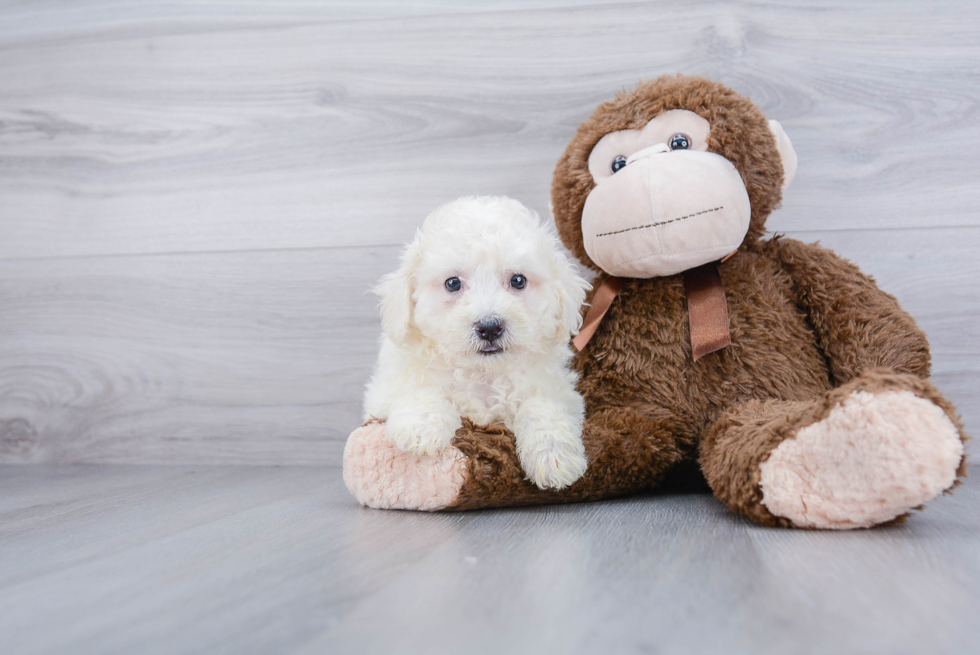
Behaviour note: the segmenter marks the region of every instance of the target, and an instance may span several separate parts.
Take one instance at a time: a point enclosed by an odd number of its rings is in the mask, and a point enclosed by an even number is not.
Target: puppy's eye
[[[455,292],[461,290],[461,282],[458,277],[451,277],[445,281],[445,288],[450,292]]]
[[[613,160],[611,167],[612,172],[616,173],[627,165],[627,157],[620,155]]]
[[[671,139],[669,144],[670,150],[685,150],[690,148],[690,142],[687,136],[679,133],[674,135]]]
[[[526,278],[520,274],[516,274],[512,276],[510,282],[510,286],[515,289],[524,289],[527,283]]]

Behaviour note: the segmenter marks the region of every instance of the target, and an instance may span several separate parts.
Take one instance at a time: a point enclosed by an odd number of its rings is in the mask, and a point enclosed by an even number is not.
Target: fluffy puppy
[[[397,448],[421,456],[435,456],[449,445],[464,416],[479,424],[503,423],[515,434],[517,455],[528,478],[540,488],[562,489],[583,476],[587,463],[581,437],[584,403],[575,389],[578,376],[567,367],[572,355],[568,340],[581,326],[580,308],[590,285],[581,277],[533,211],[507,197],[463,197],[432,212],[402,255],[400,269],[384,277],[375,291],[380,294],[383,334],[379,360],[365,396],[364,418],[385,418],[387,439]]]

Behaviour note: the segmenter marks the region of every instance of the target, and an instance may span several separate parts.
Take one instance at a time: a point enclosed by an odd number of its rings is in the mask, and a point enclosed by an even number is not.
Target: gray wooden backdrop
[[[509,194],[547,215],[551,169],[578,123],[618,89],[662,73],[686,72],[718,79],[752,98],[788,130],[800,157],[800,173],[769,227],[796,238],[820,241],[860,264],[916,316],[933,341],[935,382],[957,404],[973,432],[980,426],[980,303],[976,282],[980,269],[980,9],[976,2],[652,2],[621,4],[551,0],[496,2],[190,2],[147,3],[130,0],[0,2],[0,462],[338,463],[346,434],[358,424],[360,393],[374,360],[379,323],[368,287],[394,264],[398,249],[432,208],[461,194]]]

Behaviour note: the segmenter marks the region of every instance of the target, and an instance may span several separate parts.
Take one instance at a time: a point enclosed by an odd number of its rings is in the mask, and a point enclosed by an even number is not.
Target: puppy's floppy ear
[[[398,270],[382,277],[378,285],[374,290],[380,297],[380,305],[383,331],[393,343],[400,345],[405,343],[412,325],[413,295],[413,273],[418,260],[417,242],[410,245],[402,255],[401,264]]]
[[[581,308],[585,300],[587,291],[592,288],[591,284],[579,275],[574,263],[563,253],[558,250],[559,246],[556,240],[555,256],[552,267],[555,277],[555,292],[557,296],[559,309],[558,314],[559,336],[577,334],[582,324]]]

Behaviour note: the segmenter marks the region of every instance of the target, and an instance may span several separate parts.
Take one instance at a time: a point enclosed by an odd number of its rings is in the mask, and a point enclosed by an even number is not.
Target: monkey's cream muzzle
[[[619,277],[649,278],[673,275],[722,258],[736,250],[741,244],[749,228],[751,209],[745,186],[737,170],[727,159],[710,152],[693,150],[669,150],[665,142],[632,153],[624,168],[600,181],[587,198],[582,214],[582,229],[585,250],[596,265],[606,272]]]

